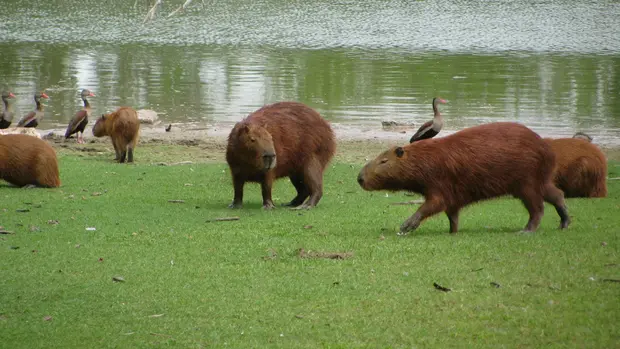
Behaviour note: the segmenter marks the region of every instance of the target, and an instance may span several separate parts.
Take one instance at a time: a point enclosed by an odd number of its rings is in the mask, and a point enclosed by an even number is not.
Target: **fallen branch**
[[[608,178],[608,180],[620,180],[620,177],[614,177],[612,178]]]
[[[169,14],[167,17],[168,18],[172,16],[178,12],[182,10],[185,10],[186,7],[190,5],[193,0],[186,0],[181,6]]]
[[[169,203],[185,203],[185,200],[168,200]]]
[[[158,6],[160,6],[161,5],[163,0],[157,0],[153,6],[147,13],[143,22],[144,23],[155,18],[156,13]]]
[[[325,252],[311,251],[307,251],[301,247],[298,253],[300,258],[315,258],[336,259],[340,259],[342,260],[353,256],[353,252]]]
[[[211,219],[210,219],[205,222],[212,222],[229,221],[236,221],[240,219],[240,217],[236,216],[232,216],[234,217],[223,217]]]
[[[14,234],[13,232],[4,230],[0,230],[0,235],[10,235]]]

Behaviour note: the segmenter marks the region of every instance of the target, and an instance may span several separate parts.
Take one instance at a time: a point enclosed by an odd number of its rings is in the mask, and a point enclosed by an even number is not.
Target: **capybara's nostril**
[[[359,175],[358,176],[357,180],[360,186],[363,186],[364,180],[361,174]]]

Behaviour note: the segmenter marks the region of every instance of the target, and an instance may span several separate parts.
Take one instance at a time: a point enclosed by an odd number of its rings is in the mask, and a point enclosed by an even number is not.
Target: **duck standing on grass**
[[[410,143],[421,140],[431,138],[437,135],[440,131],[443,126],[443,120],[441,115],[437,107],[438,103],[444,104],[448,102],[440,98],[435,97],[432,102],[434,114],[433,120],[427,122],[422,125],[414,135],[410,138]]]
[[[65,139],[67,139],[72,135],[76,133],[78,134],[77,143],[84,143],[83,138],[83,133],[85,128],[88,123],[88,119],[91,115],[91,107],[86,97],[95,97],[94,93],[87,89],[83,89],[81,93],[81,97],[83,101],[84,105],[82,109],[75,114],[71,120],[67,128],[65,135]]]
[[[16,98],[14,94],[7,90],[2,92],[2,99],[4,106],[3,112],[0,115],[0,129],[5,129],[9,127],[12,121],[13,117],[13,111],[12,106],[8,99]]]
[[[26,115],[18,122],[17,127],[30,127],[35,128],[38,126],[38,122],[44,115],[44,107],[40,100],[41,98],[45,99],[49,99],[48,95],[42,92],[34,94],[34,98],[36,105],[36,109]]]

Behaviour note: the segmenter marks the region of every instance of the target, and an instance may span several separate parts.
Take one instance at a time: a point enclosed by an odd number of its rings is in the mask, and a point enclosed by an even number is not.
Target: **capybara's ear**
[[[105,114],[102,114],[101,117],[102,120],[106,119],[105,118]]]
[[[400,158],[401,157],[404,155],[404,149],[401,147],[397,147],[395,150],[395,152],[396,156]]]
[[[249,126],[246,124],[245,124],[241,127],[240,132],[243,133],[248,133],[249,131]]]

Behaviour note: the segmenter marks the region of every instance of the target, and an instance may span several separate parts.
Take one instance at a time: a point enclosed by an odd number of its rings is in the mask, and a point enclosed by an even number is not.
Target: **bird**
[[[65,139],[67,139],[76,132],[78,136],[77,143],[84,143],[83,138],[83,133],[85,128],[88,123],[88,119],[91,115],[91,107],[86,97],[95,97],[94,93],[87,89],[83,89],[81,92],[81,98],[84,104],[83,108],[74,115],[69,124],[65,133]]]
[[[589,135],[583,132],[578,132],[574,134],[572,138],[584,139],[585,140],[589,142],[592,142],[593,139],[594,138]]]
[[[443,120],[439,111],[438,112],[437,104],[439,103],[444,104],[448,102],[438,97],[434,97],[432,103],[434,114],[433,120],[427,122],[422,125],[414,135],[410,138],[410,143],[421,140],[425,139],[429,139],[437,135],[440,131],[443,126]]]
[[[12,122],[13,116],[13,111],[12,106],[8,99],[16,98],[14,94],[7,90],[2,92],[2,100],[4,105],[4,109],[0,117],[0,129],[5,129],[9,127]]]
[[[17,127],[32,127],[34,128],[38,126],[38,120],[43,117],[44,113],[44,107],[40,100],[41,98],[45,99],[49,99],[48,95],[42,92],[34,94],[34,98],[36,105],[36,109],[26,115],[18,122]]]

